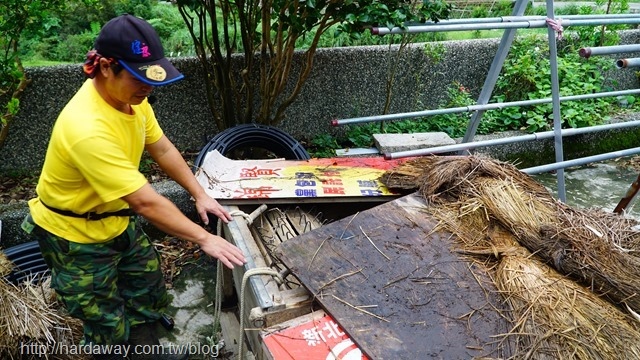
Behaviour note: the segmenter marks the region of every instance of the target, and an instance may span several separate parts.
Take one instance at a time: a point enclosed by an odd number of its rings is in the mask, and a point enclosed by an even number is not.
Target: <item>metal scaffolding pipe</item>
[[[536,99],[510,102],[500,103],[491,103],[483,105],[471,105],[463,107],[459,107],[412,112],[381,115],[343,119],[335,119],[331,120],[331,125],[336,126],[381,121],[390,121],[426,116],[455,113],[470,112],[480,110],[489,110],[510,107],[533,105],[548,103],[552,103],[552,98],[546,98],[542,99]],[[640,89],[630,89],[617,91],[576,95],[560,97],[560,102],[569,101],[582,100],[601,97],[608,97],[639,94]]]
[[[549,47],[550,66],[551,90],[553,113],[554,148],[555,152],[555,163],[564,161],[563,138],[561,133],[562,129],[562,122],[560,106],[559,74],[557,56],[557,29],[550,24],[547,28]],[[558,190],[558,197],[562,202],[566,202],[565,184],[564,169],[559,169],[556,174]],[[555,0],[546,0],[547,6],[547,16],[550,20],[555,21],[553,2]],[[562,21],[558,20],[557,25],[561,25]]]
[[[515,34],[515,29],[523,28],[542,28],[546,26],[549,40],[552,95],[550,99],[542,99],[529,102],[528,104],[553,102],[553,132],[556,164],[564,164],[563,158],[560,101],[585,99],[589,98],[633,94],[639,91],[625,91],[563,97],[559,97],[559,87],[557,63],[556,32],[563,26],[592,26],[622,24],[640,24],[640,17],[619,13],[615,18],[610,16],[596,17],[579,16],[559,18],[556,22],[553,0],[546,0],[547,14],[546,18],[523,18],[524,11],[520,11],[527,0],[516,0],[513,13],[511,18],[498,18],[479,21],[472,19],[467,21],[447,22],[441,22],[430,24],[419,24],[393,28],[379,27],[372,28],[371,32],[378,35],[454,31],[510,29],[504,33],[497,54],[492,65],[492,69],[497,64],[501,67],[500,57],[504,55],[504,47],[510,46],[512,39],[511,34]],[[405,114],[396,114],[365,118],[353,119],[345,121],[333,120],[332,125],[361,122],[391,120],[402,118],[468,111],[475,111],[473,115],[463,140],[465,144],[469,144],[475,132],[475,127],[480,120],[485,109],[489,109],[493,107],[520,106],[528,102],[519,102],[496,104],[487,104],[489,99],[482,96],[486,92],[484,88],[475,106],[435,110]],[[565,202],[564,165],[557,165],[558,196],[561,201]],[[490,70],[489,76],[485,82],[485,87],[490,83],[489,79],[492,75]],[[621,156],[622,152],[616,152],[614,157]],[[491,86],[495,84],[494,78]]]
[[[395,27],[390,29],[386,27],[375,27],[371,28],[372,34],[379,35],[414,33],[453,31],[487,30],[496,29],[531,28],[542,28],[547,27],[546,20],[532,20],[530,21],[517,21],[505,23],[496,22],[488,23],[466,23],[447,25],[431,25],[409,26],[405,28]],[[596,19],[561,19],[562,26],[592,26],[603,25],[626,24],[640,24],[640,18],[619,18],[607,19],[600,18]]]
[[[546,16],[539,15],[521,16],[512,16],[491,17],[485,18],[473,18],[453,19],[441,20],[437,22],[429,21],[421,23],[409,23],[408,26],[423,26],[442,25],[465,24],[488,23],[494,23],[541,20],[546,20]],[[561,19],[572,19],[576,20],[581,19],[615,19],[640,18],[640,14],[590,14],[588,15],[563,15]]]
[[[640,67],[640,58],[628,58],[626,59],[620,59],[616,61],[616,67],[620,69],[621,68],[636,67]]]
[[[441,153],[453,152],[463,150],[469,150],[481,147],[500,145],[528,141],[541,140],[554,137],[555,133],[554,131],[541,132],[511,137],[450,145],[439,146],[430,148],[403,151],[391,153],[384,153],[384,160],[396,159],[408,157],[429,155]],[[594,126],[582,128],[561,129],[561,136],[571,136],[601,131],[621,129],[640,126],[640,121],[630,121],[611,124]]]
[[[630,45],[607,46],[599,47],[588,47],[579,49],[579,54],[581,57],[588,58],[593,55],[605,55],[621,53],[640,52],[640,44],[632,44]]]
[[[485,105],[490,103],[491,98],[494,88],[498,81],[500,73],[505,63],[511,47],[517,34],[517,29],[504,30],[499,45],[479,94],[476,101],[476,105]],[[473,139],[485,111],[479,110],[472,113],[467,126],[462,142],[469,142]],[[512,10],[511,16],[516,17],[524,15],[528,4],[528,0],[516,0]]]
[[[527,174],[537,174],[566,168],[574,166],[579,166],[594,162],[603,161],[615,158],[634,155],[640,153],[640,147],[607,153],[560,162],[529,168],[521,169],[521,171]]]

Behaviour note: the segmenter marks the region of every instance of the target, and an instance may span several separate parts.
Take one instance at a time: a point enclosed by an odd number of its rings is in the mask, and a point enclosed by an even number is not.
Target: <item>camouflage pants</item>
[[[130,327],[142,323],[155,321],[159,319],[168,303],[168,297],[160,265],[159,255],[133,216],[126,230],[121,234],[108,242],[97,244],[84,244],[71,242],[50,233],[35,224],[29,214],[22,225],[39,244],[44,259],[51,271],[51,285],[71,316],[82,320],[84,327],[84,340],[81,344],[123,344],[128,340]]]

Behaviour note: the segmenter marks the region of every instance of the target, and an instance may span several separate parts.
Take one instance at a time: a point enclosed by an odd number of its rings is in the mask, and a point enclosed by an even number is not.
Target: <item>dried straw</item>
[[[505,304],[494,304],[495,309],[511,322],[512,328],[507,334],[495,334],[503,339],[503,352],[510,353],[512,359],[636,359],[640,354],[640,334],[637,322],[618,308],[588,289],[565,277],[533,256],[526,248],[518,244],[516,237],[508,230],[485,216],[485,208],[476,207],[457,218],[453,216],[454,208],[450,206],[438,206],[429,210],[441,220],[438,226],[455,234],[460,241],[460,252],[472,256],[469,260],[482,264],[505,300]]]
[[[396,167],[384,173],[379,179],[387,188],[397,190],[413,190],[418,189],[420,185],[418,181],[425,169],[431,168],[440,158],[436,156],[426,156],[408,160]]]
[[[55,300],[54,292],[50,287],[50,277],[39,282],[27,281],[19,285],[15,285],[0,278],[0,358],[19,359],[29,358],[20,353],[22,346],[29,344],[49,346],[51,350],[55,343],[67,345],[77,344],[82,334],[82,322],[66,315]],[[84,359],[84,355],[64,354],[47,354],[43,357],[54,359]]]
[[[587,212],[576,209],[563,208],[557,224],[542,227],[539,235],[534,237],[521,237],[520,242],[528,248],[536,250],[541,258],[548,262],[557,270],[572,277],[582,284],[590,287],[595,293],[605,295],[613,302],[617,304],[625,304],[635,311],[640,312],[640,259],[636,249],[626,248],[621,244],[634,245],[630,239],[635,239],[637,234],[630,236],[628,227],[621,235],[613,230],[630,221],[620,217],[607,216],[602,212]]]
[[[410,177],[417,179],[420,193],[430,202],[429,212],[441,221],[438,227],[458,236],[463,253],[474,256],[484,265],[511,309],[508,317],[512,319],[513,329],[505,338],[517,338],[518,348],[516,358],[640,359],[638,322],[620,310],[623,304],[640,313],[640,301],[636,293],[640,286],[640,234],[632,228],[639,224],[630,219],[596,210],[573,209],[555,200],[544,187],[511,165],[481,157],[464,157],[432,157],[422,163],[413,163],[414,169],[402,173],[406,180]],[[417,165],[425,166],[418,175]]]
[[[497,180],[503,180],[516,183],[522,191],[530,193],[534,196],[538,196],[546,198],[552,198],[546,188],[538,183],[529,176],[521,172],[514,165],[504,162],[500,162],[484,156],[460,156],[456,157],[439,157],[432,161],[430,166],[424,168],[422,174],[417,180],[420,185],[419,191],[428,201],[443,201],[448,202],[452,200],[463,199],[468,196],[477,196],[475,185],[478,178],[485,178]]]
[[[13,270],[14,266],[14,264],[9,260],[4,252],[0,251],[0,277],[4,277],[9,275]]]
[[[547,193],[543,194],[539,193],[535,194],[524,191],[522,186],[511,181],[488,178],[478,178],[474,184],[474,189],[480,201],[486,207],[488,212],[501,224],[511,230],[512,233],[518,236],[537,236],[540,232],[540,226],[557,223],[556,210],[556,201]]]
[[[517,336],[521,358],[550,359],[640,359],[640,332],[627,316],[610,303],[600,298],[588,289],[564,277],[535,258],[521,255],[507,255],[502,258],[496,272],[496,285],[513,309],[512,316],[514,326],[510,336]]]

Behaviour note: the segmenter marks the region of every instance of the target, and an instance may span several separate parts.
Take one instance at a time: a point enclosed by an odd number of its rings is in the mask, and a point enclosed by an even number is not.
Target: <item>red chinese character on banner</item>
[[[345,193],[344,188],[340,187],[323,187],[323,190],[324,194],[344,195]]]
[[[256,188],[242,188],[234,192],[240,194],[239,198],[269,198],[270,193],[280,191],[280,189],[276,189],[270,186],[263,186]]]
[[[241,170],[240,177],[243,178],[256,178],[262,176],[279,176],[281,175],[276,172],[282,169],[279,168],[275,169],[263,168],[259,168],[256,166],[252,168],[242,168]]]
[[[340,172],[338,171],[334,171],[328,170],[326,171],[322,171],[322,175],[327,177],[338,176],[340,175]]]
[[[341,186],[343,185],[342,180],[343,179],[335,178],[329,178],[331,179],[326,179],[322,180],[322,184],[325,185],[334,185]]]

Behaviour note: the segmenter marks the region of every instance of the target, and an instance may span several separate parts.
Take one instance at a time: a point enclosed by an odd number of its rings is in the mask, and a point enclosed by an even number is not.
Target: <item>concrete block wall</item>
[[[424,44],[415,44],[398,59],[391,56],[387,46],[358,47],[319,49],[315,58],[313,69],[298,98],[287,110],[285,120],[277,126],[299,140],[308,140],[319,134],[339,134],[345,128],[330,126],[330,120],[382,114],[386,94],[385,83],[389,66],[398,64],[393,90],[391,113],[407,112],[438,108],[445,97],[447,87],[455,80],[471,90],[472,96],[478,97],[499,44],[499,38],[438,43],[445,51],[439,63],[432,61]],[[0,172],[17,169],[38,170],[42,165],[50,132],[57,115],[84,80],[80,64],[63,66],[28,68],[28,76],[32,81],[21,98],[21,109],[11,127],[7,142],[0,152]],[[155,89],[157,102],[153,105],[160,123],[168,137],[182,150],[198,151],[218,132],[208,109],[200,68],[195,58],[174,58],[173,62],[185,75],[185,79],[175,84]],[[637,88],[638,83],[634,69],[621,69],[610,74],[615,89]],[[622,32],[622,42],[626,44],[640,43],[640,30]],[[638,54],[627,54],[632,57]]]

